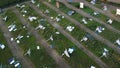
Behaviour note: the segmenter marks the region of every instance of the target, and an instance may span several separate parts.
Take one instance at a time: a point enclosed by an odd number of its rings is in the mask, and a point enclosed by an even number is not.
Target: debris
[[[106,29],[100,26],[98,26],[95,31],[96,33],[100,33]]]
[[[60,32],[55,32],[56,34],[60,34]]]
[[[107,11],[107,6],[103,6],[103,10],[106,11]]]
[[[105,48],[104,47],[104,52],[108,52],[109,50]]]
[[[68,51],[71,55],[74,51],[74,49],[73,48],[69,48]]]
[[[120,39],[117,39],[116,42],[120,47]]]
[[[116,9],[116,15],[120,15],[120,9]]]
[[[20,8],[21,6],[18,4],[16,4],[16,7]]]
[[[110,19],[107,21],[107,23],[112,24],[113,21]]]
[[[5,45],[4,44],[0,44],[0,47],[2,50],[5,49]]]
[[[18,45],[20,42],[19,40],[16,41]]]
[[[9,16],[6,16],[2,19],[5,21],[7,21],[8,17]]]
[[[25,14],[23,14],[23,17],[25,17]]]
[[[53,36],[51,34],[50,39],[52,42],[53,40]]]
[[[27,39],[28,38],[31,36],[27,35]]]
[[[18,67],[20,64],[18,61],[14,66],[14,67]]]
[[[23,28],[26,28],[26,26],[23,26]]]
[[[90,3],[94,5],[95,3],[96,5],[96,0],[91,0],[91,2]]]
[[[26,7],[25,6],[24,4],[20,6],[21,9]]]
[[[95,12],[93,13],[95,16],[99,14],[99,12]]]
[[[51,0],[48,0],[48,2],[51,2]]]
[[[13,41],[15,39],[11,38],[10,40]]]
[[[23,36],[19,35],[18,35],[16,39],[20,39],[19,40],[23,38]]]
[[[70,56],[68,52],[66,48],[64,52],[62,55],[62,56],[65,55],[68,57],[70,57]]]
[[[45,30],[43,29],[47,28],[41,25],[40,24],[37,28],[36,26],[36,29],[40,29]]]
[[[55,21],[59,22],[61,19],[57,17],[56,16]]]
[[[87,41],[89,39],[85,36],[81,39],[81,43],[83,41]]]
[[[40,48],[40,46],[37,46],[37,50],[41,49]]]
[[[91,66],[90,68],[97,68],[95,66]]]
[[[70,12],[69,10],[67,14],[70,16],[74,14],[76,12],[72,10]]]
[[[37,17],[33,16],[29,16],[28,18],[31,23],[32,21],[37,19]]]
[[[26,51],[25,55],[31,56],[31,49],[29,48],[27,52]]]
[[[70,32],[74,30],[72,29],[76,28],[72,26],[67,26],[66,29],[67,30]]]
[[[105,48],[102,50],[104,50],[101,57],[99,58],[106,57],[107,57],[108,53],[109,55],[109,50]]]
[[[64,53],[62,53],[62,56],[67,55],[65,56],[70,57],[70,53],[71,55],[74,51],[74,49],[72,48],[67,49],[69,50],[65,49]]]
[[[51,20],[55,19],[53,18],[55,17],[50,17]]]
[[[26,14],[28,12],[24,9],[22,9],[21,12]]]
[[[51,13],[50,12],[47,8],[44,13],[47,14]]]
[[[11,58],[8,60],[9,64],[14,64],[15,63],[15,59],[13,58]]]
[[[35,0],[31,0],[31,3],[35,4],[37,2]]]
[[[37,4],[38,9],[40,6],[40,4]]]
[[[82,20],[82,21],[85,25],[86,24],[88,23],[85,19],[84,17]]]
[[[16,25],[11,24],[13,25],[8,26],[10,33],[12,31],[16,31],[17,29],[16,30]]]
[[[80,2],[80,8],[84,8],[84,3],[82,2]]]
[[[62,18],[65,18],[63,15]]]

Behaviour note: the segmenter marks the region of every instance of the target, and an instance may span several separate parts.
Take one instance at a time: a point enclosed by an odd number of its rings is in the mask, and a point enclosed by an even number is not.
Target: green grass
[[[20,35],[24,36],[21,40],[20,38],[20,44],[17,44],[21,46],[25,53],[30,47],[31,51],[31,56],[26,56],[35,64],[36,68],[41,68],[45,67],[52,68],[57,68],[57,66],[54,60],[50,57],[42,46],[42,45],[37,44],[36,40],[34,36],[30,34],[31,33],[26,30],[28,29],[22,29],[23,26],[20,21],[14,13],[10,10],[6,12],[5,15],[6,15],[10,18],[9,19],[6,23],[6,25],[8,25],[12,24],[13,21],[16,21],[14,24],[18,25],[16,27],[18,30],[14,32],[10,32],[13,34],[14,38],[14,39],[19,35]],[[38,50],[37,51],[36,46],[40,46],[40,50]],[[31,37],[27,38],[26,36],[28,35]],[[11,17],[12,16],[14,17]]]
[[[114,41],[119,38],[120,34],[115,33],[111,31],[106,28],[105,27],[105,32],[104,30],[100,35],[112,42],[116,42]],[[96,26],[100,26],[104,27],[106,26],[102,25],[97,22],[93,20],[94,21],[91,21],[87,18],[86,18],[89,24],[85,25],[85,26],[93,31],[96,31],[94,30],[98,27]],[[77,13],[75,13],[75,14],[71,16],[73,18],[77,20],[82,24],[84,23],[82,22],[81,21],[83,17],[83,16]],[[66,5],[61,4],[60,8],[59,9],[65,13],[68,14],[66,13],[70,10],[73,10],[66,7],[64,6]],[[55,6],[55,4],[53,2],[52,4]],[[114,37],[111,36],[115,35],[114,36]],[[84,18],[85,18],[85,17],[84,16]]]
[[[90,41],[82,43],[84,45],[86,45],[84,46],[90,49],[88,50],[90,50],[96,55],[99,57],[101,56],[103,49],[104,48],[106,48],[110,50],[110,54],[108,58],[104,58],[104,60],[102,57],[102,60],[112,67],[113,66],[114,67],[116,67],[114,66],[119,67],[119,64],[120,64],[118,59],[112,58],[110,56],[114,57],[114,54],[118,56],[119,58],[119,55],[114,52],[113,49],[110,48],[100,42],[96,40],[92,40],[94,41]],[[63,26],[64,30],[67,25],[71,25],[75,26],[75,30],[73,30],[73,32],[69,33],[74,37],[79,41],[80,41],[80,40],[86,33],[86,32],[80,29],[76,26],[75,25],[70,23],[71,22],[65,19],[62,20],[62,21],[57,24],[61,24],[59,25]],[[57,13],[54,11],[49,9],[49,11],[53,12],[49,14],[49,16],[53,16],[53,17],[57,16]],[[97,26],[100,24],[96,24],[93,26],[94,27],[89,29],[92,29]],[[76,15],[76,18],[81,18],[80,16],[78,17]],[[119,63],[117,64],[116,66],[115,62]],[[42,8],[39,9],[44,10]],[[63,9],[61,10],[65,10],[67,9]],[[87,26],[91,25],[93,24],[90,24]],[[42,6],[43,8],[43,3]],[[45,5],[44,7],[46,7]]]
[[[91,58],[90,58],[83,52],[76,47],[75,44],[74,44],[70,41],[64,36],[62,34],[58,35],[55,34],[55,33],[57,30],[53,27],[46,21],[45,20],[44,24],[46,27],[46,29],[44,30],[39,30],[40,35],[43,36],[47,41],[51,35],[53,35],[54,41],[52,42],[53,41],[49,41],[48,40],[49,44],[53,45],[56,50],[57,50],[60,55],[62,54],[65,49],[65,48],[74,47],[75,48],[75,52],[71,55],[71,58],[67,58],[65,55],[64,57],[69,64],[74,68],[75,67],[80,68],[78,67],[87,68],[91,66],[89,65],[96,65],[94,66],[98,67],[96,63],[91,60]],[[34,22],[30,22],[31,25],[35,28],[36,28],[36,26],[40,24],[40,22],[36,22],[36,25],[35,23],[34,25],[35,21],[34,20]],[[34,11],[30,11],[34,9],[29,8],[29,9],[30,13],[34,13],[34,17],[36,14]],[[45,19],[43,18],[37,14],[39,16],[38,19]],[[28,19],[26,18],[30,15],[28,14],[27,13],[25,18]],[[46,9],[41,9],[43,11]],[[41,2],[40,4],[43,6]],[[50,13],[49,17],[51,15]],[[42,6],[41,8],[43,8]],[[45,6],[44,8],[46,8]],[[83,56],[80,56],[81,55]]]
[[[97,16],[93,15],[94,12],[95,11],[87,6],[86,6],[82,9],[80,9],[87,13],[103,21],[106,23],[108,22],[106,21],[110,18],[108,17],[103,14],[99,13]],[[120,25],[119,27],[120,23],[120,22],[119,22],[113,20],[113,24],[110,25],[119,30],[120,30]],[[69,3],[75,7],[80,4],[78,3]]]
[[[13,57],[12,53],[11,52],[5,39],[1,30],[0,31],[0,44],[4,44],[5,45],[5,49],[4,50],[0,49],[0,65],[3,65],[4,68],[9,68],[7,67],[12,68],[14,67],[12,66],[8,63],[8,60],[12,57]]]

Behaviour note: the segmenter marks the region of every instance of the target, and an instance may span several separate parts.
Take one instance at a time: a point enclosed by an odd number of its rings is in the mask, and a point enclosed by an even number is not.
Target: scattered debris
[[[82,2],[80,2],[80,8],[84,8],[84,3]]]
[[[82,21],[84,24],[88,24],[88,23],[85,19],[84,17],[82,20]]]
[[[31,23],[32,21],[37,19],[37,17],[33,16],[29,16],[28,18]]]
[[[31,36],[27,35],[27,39],[28,38]]]
[[[18,44],[21,42],[18,40],[15,42]]]
[[[93,13],[95,16],[99,14],[99,12],[95,12]]]
[[[55,19],[56,23],[57,22],[61,21],[61,19],[57,17]]]
[[[90,3],[94,5],[96,4],[96,0],[91,0],[91,2]]]
[[[40,4],[38,4],[35,6],[39,8],[40,6]]]
[[[99,58],[106,57],[107,57],[109,53],[109,50],[105,48],[103,50],[102,56]]]
[[[120,47],[120,39],[117,39],[115,43],[117,43]]]
[[[21,68],[21,66],[20,62],[15,60],[15,58],[10,58],[8,61],[11,66],[13,64],[15,68],[18,67],[16,68]]]
[[[109,19],[107,22],[107,23],[112,24],[113,20]]]
[[[73,26],[67,26],[66,29],[67,30],[70,32],[72,32],[75,27]]]
[[[8,27],[9,31],[11,32],[12,31],[16,31],[17,30],[16,25],[12,24],[9,26]]]
[[[40,46],[37,46],[37,50],[41,49],[40,48]]]
[[[87,41],[89,39],[85,36],[81,39],[81,43],[83,41]]]
[[[2,19],[5,21],[7,21],[8,17],[9,16],[6,16]]]
[[[95,66],[91,66],[90,68],[97,68]]]
[[[26,51],[25,55],[31,56],[31,49],[29,48],[27,52]]]
[[[100,33],[106,29],[100,26],[98,26],[95,31],[96,33]]]
[[[67,14],[70,16],[74,14],[76,12],[72,10],[70,12],[69,10]]]
[[[31,3],[35,4],[37,2],[35,0],[31,0]]]
[[[5,45],[4,44],[0,44],[0,47],[2,50],[5,49]]]
[[[60,32],[55,32],[56,34],[60,34]]]
[[[47,8],[44,13],[47,14],[51,13],[50,12]]]
[[[120,9],[116,9],[116,15],[120,15]]]
[[[41,25],[40,24],[37,28],[36,26],[36,29],[40,29],[45,30],[43,29],[47,28]]]
[[[63,54],[62,52],[62,56],[67,55],[65,56],[70,57],[70,55],[74,52],[74,48],[70,48],[67,50],[66,48]]]
[[[13,38],[9,39],[12,41],[15,39]]]
[[[103,10],[106,11],[107,11],[107,6],[103,6]]]

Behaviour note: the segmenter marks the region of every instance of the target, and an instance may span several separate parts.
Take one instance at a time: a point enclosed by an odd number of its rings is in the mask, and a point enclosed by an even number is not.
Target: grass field
[[[21,46],[24,51],[25,54],[29,48],[30,50],[31,48],[31,56],[28,56],[27,54],[28,59],[29,57],[31,61],[35,64],[36,68],[42,68],[46,67],[51,68],[57,68],[57,66],[54,60],[49,56],[45,50],[41,45],[37,44],[35,37],[33,35],[32,36],[30,32],[28,32],[27,28],[22,29],[24,28],[22,28],[23,26],[20,21],[14,13],[10,10],[8,11],[4,14],[6,16],[7,15],[9,19],[6,23],[6,25],[10,26],[8,25],[13,24],[15,24],[17,29],[18,29],[18,30],[11,32],[14,37],[15,41],[19,40],[21,42],[17,45]],[[17,36],[20,36],[18,35],[25,36],[21,39],[16,39]],[[40,50],[37,50],[37,46],[40,46]],[[27,37],[28,35],[29,37],[30,38]]]
[[[71,16],[71,17],[75,19],[80,22],[80,23],[85,25],[85,26],[93,31],[95,31],[97,27],[97,26],[101,26],[105,28],[105,29],[100,35],[112,42],[114,43],[116,40],[117,39],[119,38],[120,34],[118,34],[109,30],[106,28],[105,27],[105,26],[100,24],[97,22],[93,20],[94,21],[90,21],[87,17],[86,19],[88,22],[88,24],[84,24],[82,21],[82,18],[86,18],[85,17],[77,13],[76,13]],[[62,3],[59,9],[65,13],[67,14],[68,11],[73,10],[68,8],[64,5]],[[53,2],[52,3],[55,7],[55,2]],[[114,36],[113,37],[113,35],[114,35]]]
[[[111,56],[115,57],[114,54],[116,54],[119,58],[119,55],[117,54],[110,48],[98,41],[94,39],[95,40],[91,40],[87,42],[84,42],[83,45],[85,45],[87,47],[95,54],[96,54],[99,58],[102,52],[103,48],[106,48],[110,50]],[[66,26],[69,25],[75,26],[75,30],[72,30],[74,31],[70,33],[71,35],[79,41],[80,41],[80,39],[84,36],[86,35],[84,34],[88,34],[86,32],[80,29],[76,26],[74,24],[70,23],[71,22],[65,19],[62,19],[64,20],[60,20],[62,21],[57,23],[60,24],[62,27],[63,25],[64,30]],[[118,59],[113,58],[109,57],[109,59],[107,58],[105,58],[102,60],[109,64],[111,64],[111,66],[116,66],[114,63],[115,60],[118,64],[119,63]],[[48,8],[49,7],[45,6],[42,4],[42,7],[40,7],[40,9],[45,11],[47,9],[49,9],[49,11],[52,12],[48,15],[51,17],[52,15],[52,17],[56,17],[58,14],[54,11]],[[46,7],[46,9],[43,8],[44,7]],[[119,66],[119,65],[120,64],[116,65]],[[64,8],[63,10],[65,10]],[[78,18],[80,18],[79,16]],[[77,14],[76,13],[76,15],[77,15]],[[91,47],[91,45],[92,45],[92,46]],[[102,45],[102,46],[101,47],[101,45]],[[111,60],[110,61],[110,59],[111,59]],[[109,60],[109,61],[108,62],[108,60]]]
[[[71,58],[67,58],[65,55],[64,57],[68,63],[73,67],[71,68],[77,67],[77,68],[81,67],[85,68],[83,67],[87,68],[91,66],[91,65],[95,65],[97,67],[99,66],[94,62],[92,62],[94,61],[90,58],[84,53],[75,46],[75,44],[74,44],[66,38],[66,37],[61,34],[58,35],[54,33],[58,31],[53,27],[46,21],[44,23],[44,26],[46,26],[46,29],[44,30],[39,30],[40,35],[43,36],[47,41],[50,37],[52,35],[54,39],[54,41],[50,41],[50,40],[47,42],[51,45],[53,45],[53,47],[57,50],[60,55],[62,55],[63,51],[67,48],[73,47],[74,49],[75,47],[75,51],[71,56]],[[27,19],[28,17],[32,15],[33,16],[37,16],[39,20],[40,19],[45,19],[43,18],[37,14],[36,13],[33,9],[27,6],[25,10],[30,11],[27,13],[32,13],[30,14],[26,14],[25,18]],[[35,28],[40,24],[41,24],[43,23],[36,21],[30,22],[30,24]],[[41,7],[44,8],[46,7]],[[44,11],[43,9],[42,11]],[[80,56],[81,55],[83,56]]]
[[[101,20],[106,23],[107,23],[107,22],[110,18],[100,13],[97,15],[96,16],[93,14],[95,11],[87,6],[86,6],[82,9],[80,9],[87,13],[95,17],[96,18],[97,18]],[[118,22],[116,21],[114,19],[112,24],[108,24],[110,25],[119,30],[120,30],[120,25],[119,27],[120,23],[120,22]],[[69,3],[75,7],[79,6],[79,3]]]
[[[49,46],[56,50],[59,54],[59,55],[63,55],[62,54],[66,48],[73,48],[76,50],[74,51],[70,58],[63,56],[63,57],[69,64],[72,68],[90,68],[91,65],[96,66],[94,67],[99,68],[99,66],[88,56],[73,43],[62,34],[56,34],[56,32],[60,32],[59,31],[49,24],[48,20],[37,14],[37,12],[27,5],[26,4],[24,9],[17,8],[20,12],[22,14],[26,16],[24,17],[29,23],[31,25],[35,28],[40,24],[46,27],[45,30],[38,29],[39,34],[51,45]],[[24,54],[25,53],[29,50],[27,49],[31,49],[31,56],[25,55],[35,64],[36,68],[56,68],[58,67],[53,59],[50,57],[42,46],[36,42],[36,38],[29,32],[27,28],[24,28],[24,26],[17,17],[12,10],[8,10],[2,14],[3,17],[8,16],[8,20],[4,23],[8,26],[12,24],[15,24],[17,29],[18,30],[14,31],[11,32],[14,37],[15,41],[19,40],[21,42],[17,44],[24,50]],[[93,40],[91,39],[85,42],[81,42],[81,44],[92,52],[98,57],[99,57],[102,55],[104,47],[105,48],[109,50],[109,55],[106,57],[99,58],[108,65],[109,65],[110,68],[119,68],[120,66],[120,56],[118,53],[114,52],[114,50],[108,47],[104,44],[100,42],[93,38]],[[65,18],[63,18],[58,24],[63,27],[63,29],[79,41],[88,33],[81,29],[77,26],[76,25],[71,23],[70,21]],[[120,35],[109,30],[105,28],[105,32],[104,30],[100,35],[108,39],[112,42],[114,43],[115,41]],[[3,59],[0,59],[0,64],[7,65],[9,64],[6,62],[12,55],[8,47],[5,47],[7,48],[3,51],[0,50],[0,54],[4,54],[0,56],[0,58],[2,57]],[[35,5],[41,4],[40,5],[39,9],[44,13],[47,9],[48,10],[51,12],[47,15],[50,17],[54,17],[52,18],[58,17],[59,14],[54,11],[37,0],[36,1]],[[91,21],[87,18],[85,18],[89,23],[86,25],[85,26],[94,31],[97,26],[104,26],[94,21]],[[77,20],[82,24],[83,24],[81,21],[84,16],[81,15],[77,13],[71,16],[71,17]],[[60,10],[67,14],[68,11],[72,9],[69,9],[62,4],[60,7]],[[3,40],[5,40],[3,37],[2,31],[0,31],[0,39],[1,37],[0,41],[1,44],[1,40],[3,44],[7,45],[6,41]],[[68,25],[76,27],[75,28],[72,32],[67,31],[66,28]],[[84,8],[87,8],[82,10],[84,11],[91,14],[91,13],[95,12],[94,11],[87,7]],[[30,22],[28,19],[29,16],[33,16],[37,17],[37,20]],[[107,19],[104,15],[97,17],[103,20],[103,21]],[[54,41],[48,40],[50,37],[50,36],[53,36]],[[23,36],[23,38],[21,39],[15,39],[19,36]],[[27,12],[26,14],[21,12],[22,10],[26,10]],[[55,0],[53,0],[52,5],[55,5]],[[37,46],[40,46],[40,50],[37,50]],[[71,4],[75,6],[77,5],[75,4]],[[115,26],[119,27],[119,26],[115,24]],[[12,68],[12,66],[8,66],[11,68]],[[114,26],[114,23],[113,24]]]

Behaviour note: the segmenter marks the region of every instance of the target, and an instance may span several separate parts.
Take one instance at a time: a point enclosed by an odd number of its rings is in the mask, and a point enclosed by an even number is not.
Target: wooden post
[[[59,7],[59,3],[60,2],[56,1],[56,7],[59,8],[60,6]]]

